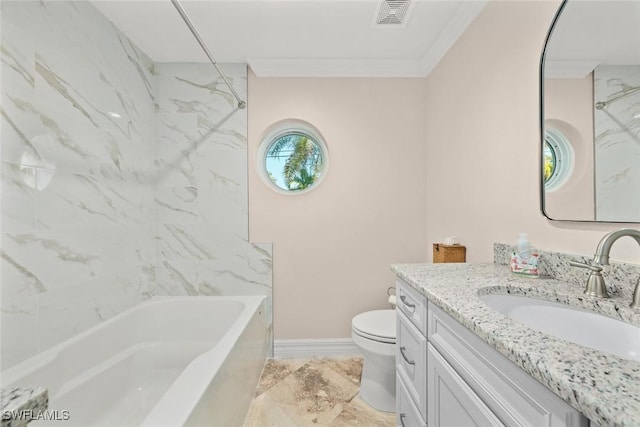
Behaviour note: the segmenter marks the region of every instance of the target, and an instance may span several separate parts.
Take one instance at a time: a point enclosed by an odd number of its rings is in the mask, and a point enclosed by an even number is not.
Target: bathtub
[[[252,398],[267,352],[267,330],[264,297],[164,297],[154,298],[25,361],[2,373],[2,387],[23,386],[43,386],[49,389],[49,409],[51,413],[68,411],[68,420],[33,421],[29,427],[54,425],[60,427],[80,426],[115,427],[241,426]]]

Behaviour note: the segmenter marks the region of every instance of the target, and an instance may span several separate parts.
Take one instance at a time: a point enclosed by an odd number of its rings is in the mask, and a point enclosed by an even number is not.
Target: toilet
[[[396,383],[395,372],[396,317],[395,310],[378,310],[370,311],[359,314],[352,319],[352,339],[355,345],[360,349],[364,356],[364,362],[361,381],[360,392],[360,398],[375,409],[386,412],[395,412],[395,387]]]

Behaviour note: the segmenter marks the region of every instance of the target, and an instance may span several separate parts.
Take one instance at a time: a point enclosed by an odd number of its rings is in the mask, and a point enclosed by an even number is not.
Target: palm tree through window
[[[281,189],[291,191],[299,191],[309,188],[319,179],[323,166],[323,151],[318,143],[309,135],[299,132],[291,132],[280,136],[271,143],[266,151],[265,160],[266,170],[271,181]]]

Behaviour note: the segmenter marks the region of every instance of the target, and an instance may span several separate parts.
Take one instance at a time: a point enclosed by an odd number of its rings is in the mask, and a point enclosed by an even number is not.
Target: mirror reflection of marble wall
[[[570,143],[575,155],[572,159],[571,173],[563,184],[552,190],[544,189],[542,193],[542,205],[546,217],[558,220],[640,222],[640,93],[640,0],[618,1],[592,1],[566,0],[552,30],[544,52],[542,75],[543,83],[543,129],[551,128],[562,133]],[[594,108],[597,102],[610,101],[624,94],[630,95],[610,103],[603,109]]]
[[[610,101],[605,106],[594,110],[595,147],[595,167],[596,221],[618,221],[622,219],[637,221],[640,217],[640,65],[625,65],[615,66],[597,66],[594,72],[594,103]]]

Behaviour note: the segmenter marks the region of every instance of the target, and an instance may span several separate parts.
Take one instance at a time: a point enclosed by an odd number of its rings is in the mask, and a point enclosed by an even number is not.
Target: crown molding
[[[549,79],[575,79],[584,78],[592,72],[599,63],[598,61],[564,61],[546,60],[544,64],[544,78]]]
[[[442,59],[448,51],[466,30],[471,23],[481,12],[487,3],[487,0],[462,1],[455,13],[424,55],[418,69],[424,77],[430,74],[430,73]]]
[[[410,60],[378,60],[338,59],[280,59],[252,58],[246,61],[257,77],[425,77],[419,70],[420,61]]]
[[[436,39],[421,58],[413,60],[373,59],[322,59],[308,58],[304,59],[282,58],[249,58],[247,62],[257,77],[374,77],[397,78],[417,78],[426,77],[435,67],[486,5],[487,0],[462,1],[459,6]]]

